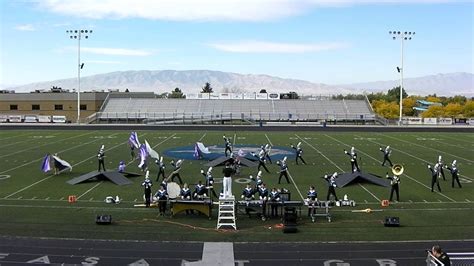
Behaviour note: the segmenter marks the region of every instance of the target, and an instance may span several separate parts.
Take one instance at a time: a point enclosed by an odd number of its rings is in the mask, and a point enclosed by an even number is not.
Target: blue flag
[[[42,163],[41,170],[46,173],[47,172],[51,170],[50,163],[50,156],[48,153],[44,158]]]

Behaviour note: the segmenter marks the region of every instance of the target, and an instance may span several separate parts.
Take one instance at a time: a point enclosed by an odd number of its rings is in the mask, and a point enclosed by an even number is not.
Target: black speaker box
[[[385,217],[385,219],[384,226],[389,227],[399,227],[400,225],[399,217]]]
[[[285,225],[283,228],[283,233],[296,233],[298,230],[296,226],[297,225]]]
[[[112,219],[111,215],[97,215],[96,220],[96,224],[107,225],[112,223]]]

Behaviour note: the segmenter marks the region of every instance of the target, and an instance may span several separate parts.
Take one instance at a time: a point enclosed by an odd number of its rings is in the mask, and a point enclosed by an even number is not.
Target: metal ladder
[[[237,229],[236,225],[235,208],[235,198],[233,195],[232,197],[226,198],[220,198],[219,201],[219,209],[217,225],[217,229],[219,229],[226,226],[229,227],[233,227],[236,231]]]

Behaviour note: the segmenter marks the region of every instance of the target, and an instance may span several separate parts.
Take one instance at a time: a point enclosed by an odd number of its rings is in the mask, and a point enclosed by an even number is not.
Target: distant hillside
[[[423,96],[435,93],[439,96],[448,96],[457,95],[474,96],[474,74],[470,73],[461,72],[457,73],[440,74],[414,78],[404,78],[404,87],[409,95],[421,95]],[[389,81],[381,81],[371,82],[340,85],[342,87],[346,88],[371,92],[386,91],[394,87],[399,86],[400,82],[399,80],[393,80]]]
[[[178,86],[184,93],[199,93],[206,82],[210,82],[215,92],[257,92],[264,88],[269,92],[285,92],[294,91],[300,94],[311,95],[327,95],[369,92],[384,92],[399,85],[399,80],[383,81],[338,85],[330,85],[319,83],[314,83],[302,80],[280,78],[267,75],[245,74],[205,70],[191,70],[181,71],[169,70],[155,71],[144,70],[140,71],[124,71],[81,77],[81,91],[114,89],[136,91],[152,91],[156,93],[169,92]],[[474,96],[474,75],[470,73],[451,73],[447,74],[440,74],[415,78],[405,78],[405,87],[409,95],[423,95],[433,94],[449,96],[459,94],[467,96]],[[53,86],[74,90],[77,86],[77,78],[58,80],[27,84],[8,88],[19,92],[28,92],[36,90],[47,90]]]
[[[173,70],[153,71],[144,70],[140,71],[131,71],[115,72],[90,76],[81,78],[81,90],[92,90],[115,89],[123,90],[127,88],[132,91],[153,91],[157,93],[168,92],[177,87],[186,93],[200,92],[206,82],[210,82],[215,92],[253,92],[265,89],[270,92],[281,92],[294,91],[304,94],[330,94],[334,93],[335,87],[301,80],[280,78],[266,75],[242,74],[207,70],[199,70],[177,71]],[[23,91],[30,91],[38,89],[48,89],[52,86],[57,86],[66,89],[73,89],[77,87],[77,78],[59,80],[35,83],[10,88],[18,92]],[[340,89],[340,93],[347,93],[351,90],[345,89]]]

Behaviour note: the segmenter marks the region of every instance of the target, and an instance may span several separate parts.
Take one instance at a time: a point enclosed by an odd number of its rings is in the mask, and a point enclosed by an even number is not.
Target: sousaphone
[[[392,166],[392,173],[395,175],[399,176],[403,174],[404,170],[404,169],[403,165],[399,164],[396,164]]]

